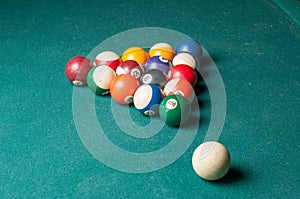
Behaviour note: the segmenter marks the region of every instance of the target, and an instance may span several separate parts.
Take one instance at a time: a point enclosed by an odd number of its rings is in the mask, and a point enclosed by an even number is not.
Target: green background
[[[208,1],[86,1],[27,1],[1,0],[0,5],[0,193],[1,198],[27,197],[36,198],[95,198],[218,198],[222,197],[233,198],[274,198],[295,198],[299,193],[300,176],[299,171],[299,147],[300,49],[299,7],[299,1],[275,1],[264,0],[242,1],[235,0],[223,1],[218,0]],[[179,159],[169,166],[153,172],[137,174],[121,172],[106,166],[93,157],[84,146],[76,131],[72,113],[72,94],[73,88],[65,77],[64,69],[67,60],[76,55],[86,55],[103,40],[121,32],[139,27],[162,27],[181,32],[201,42],[218,67],[225,85],[227,100],[227,117],[220,140],[229,150],[232,156],[232,170],[224,179],[217,182],[205,182],[194,173],[191,164],[191,158],[193,151],[203,140],[210,121],[210,95],[205,89],[197,96],[201,101],[201,120],[197,135],[190,147]],[[112,139],[121,146],[128,146],[129,141],[118,138],[118,129],[111,120],[107,133],[115,133]],[[140,149],[151,150],[164,144],[158,140],[154,140],[150,148],[145,141],[141,143]],[[166,136],[157,137],[167,142],[174,129],[167,128]],[[109,107],[110,102],[109,98],[98,99]],[[106,114],[99,113],[105,121]],[[135,140],[135,146],[139,143]]]

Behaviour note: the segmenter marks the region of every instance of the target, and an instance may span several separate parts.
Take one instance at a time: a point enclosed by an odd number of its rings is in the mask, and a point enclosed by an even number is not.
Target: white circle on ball
[[[176,100],[174,99],[169,99],[166,103],[166,108],[171,110],[176,108],[178,104]]]
[[[159,56],[159,60],[165,63],[168,63],[169,61],[169,60],[162,56]]]
[[[74,80],[73,83],[75,85],[80,86],[84,85],[82,84],[84,83],[78,80]]]
[[[142,79],[143,81],[143,83],[148,84],[152,81],[152,75],[150,74],[145,74]]]

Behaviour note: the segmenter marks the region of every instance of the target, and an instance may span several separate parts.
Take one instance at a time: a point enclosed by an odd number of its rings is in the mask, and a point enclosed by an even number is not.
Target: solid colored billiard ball
[[[154,45],[150,48],[149,53],[150,57],[157,56],[162,56],[168,59],[168,60],[172,60],[174,55],[174,50],[172,46],[170,44],[166,43],[158,43]]]
[[[166,74],[159,70],[155,69],[151,69],[151,70],[144,72],[140,80],[142,84],[155,84],[159,86],[159,87],[163,89],[166,84],[168,80],[168,78]]]
[[[67,62],[65,70],[66,76],[71,83],[77,86],[79,86],[86,85],[87,75],[90,70],[93,66],[92,62],[87,58],[83,56],[77,56],[75,57],[74,57]]]
[[[187,99],[191,104],[195,97],[195,95],[194,90],[191,84],[186,79],[180,78],[176,78],[169,81],[168,81],[163,90],[165,95],[168,96],[173,94],[180,95]]]
[[[172,66],[171,60],[170,62],[167,58],[166,58],[162,56],[155,56],[148,59],[144,66],[145,71],[152,70],[150,69],[155,69],[160,70],[166,74],[168,74],[169,71]]]
[[[175,66],[180,64],[184,64],[189,66],[193,68],[194,70],[196,67],[196,61],[195,59],[190,53],[182,52],[183,53],[179,53],[175,55],[172,61],[173,66]]]
[[[165,122],[167,124],[171,126],[175,126],[175,127],[179,126],[186,121],[189,117],[191,113],[191,106],[189,102],[182,96],[173,94],[173,95],[166,96],[161,102],[159,108],[159,112],[160,116]]]
[[[92,68],[88,74],[87,79],[87,83],[89,88],[97,94],[100,95],[105,95],[109,93],[109,91],[110,85],[112,81],[116,76],[116,74],[114,70],[110,67],[106,65],[99,65],[101,66],[96,66]]]
[[[103,51],[96,56],[94,60],[94,65],[106,65],[110,66],[113,70],[117,70],[116,69],[119,65],[121,61],[121,59],[119,55],[114,52],[110,51]]]
[[[215,141],[209,141],[203,143],[196,148],[193,154],[192,159],[192,165],[195,172],[202,178],[206,180],[217,180],[221,178],[226,175],[230,168],[230,162],[231,162],[229,153],[225,146]]]
[[[143,85],[138,88],[135,93],[134,96],[133,100],[135,108],[139,111],[145,115],[150,116],[152,116],[158,113],[159,105],[163,97],[161,89],[156,85],[154,84],[149,84],[147,85]]]
[[[203,55],[203,51],[202,47],[199,42],[195,40],[190,38],[191,39],[186,39],[179,42],[175,48],[176,55],[177,54],[183,52],[187,52],[191,54],[195,58],[196,62],[196,68],[199,68],[200,59]]]
[[[144,71],[143,67],[137,62],[133,60],[125,60],[127,61],[123,61],[117,68],[116,71],[117,75],[125,74],[129,74],[136,78],[137,79],[139,79]]]
[[[139,86],[140,85],[138,80],[136,78],[129,74],[123,74],[115,77],[112,81],[110,87],[110,92],[111,96],[117,103],[124,104],[131,104],[133,100],[133,97],[135,92]]]
[[[184,64],[180,64],[171,68],[168,75],[170,80],[172,79],[179,78],[183,78],[190,82],[193,86],[197,83],[196,82],[197,79],[195,71],[189,66]]]
[[[144,65],[149,58],[149,56],[147,52],[142,48],[138,47],[131,47],[127,49],[122,53],[122,61],[129,60],[133,60],[137,61],[140,65]]]

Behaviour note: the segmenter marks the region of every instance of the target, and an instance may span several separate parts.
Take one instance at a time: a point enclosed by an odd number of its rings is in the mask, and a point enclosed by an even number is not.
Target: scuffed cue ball
[[[229,171],[230,167],[230,162],[231,162],[229,153],[225,146],[218,142],[214,141],[209,141],[203,143],[196,148],[193,154],[192,159],[192,165],[195,172],[203,179],[212,181],[213,180],[217,180],[225,176],[228,171]]]

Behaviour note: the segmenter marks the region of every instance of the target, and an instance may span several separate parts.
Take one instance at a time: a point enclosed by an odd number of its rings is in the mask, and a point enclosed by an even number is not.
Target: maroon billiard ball
[[[65,70],[66,76],[73,85],[80,86],[85,85],[87,84],[86,79],[87,81],[87,75],[90,70],[93,66],[93,63],[87,58],[83,56],[75,56],[67,62]]]
[[[125,74],[129,74],[138,79],[140,78],[144,71],[143,67],[136,61],[132,60],[124,60],[116,69],[116,74],[118,75]]]
[[[193,85],[195,85],[197,80],[196,74],[192,67],[188,66],[190,65],[183,64],[179,64],[171,68],[168,75],[170,80],[177,78],[183,78],[190,82]]]

